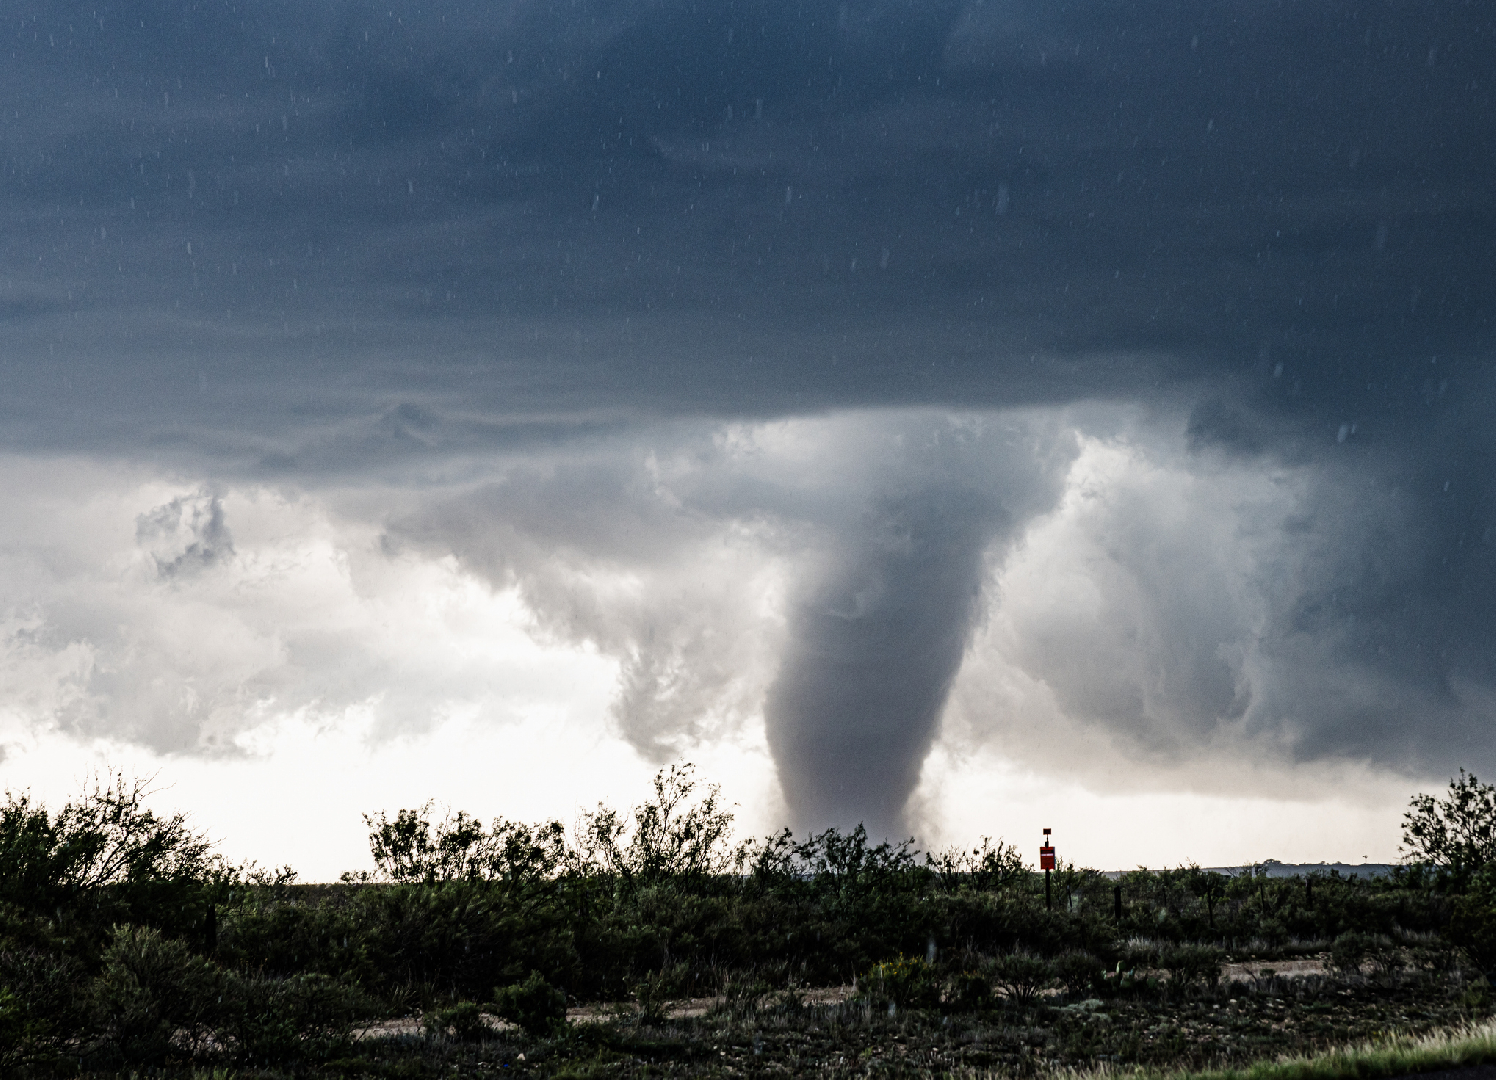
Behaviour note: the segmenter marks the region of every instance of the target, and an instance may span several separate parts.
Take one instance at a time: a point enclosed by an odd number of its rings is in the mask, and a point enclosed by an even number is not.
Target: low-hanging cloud
[[[540,472],[533,465],[401,525],[395,534],[456,552],[463,564],[502,586],[516,585],[544,627],[617,654],[623,671],[614,720],[645,753],[679,752],[718,725],[761,715],[790,813],[800,827],[864,823],[881,835],[897,833],[983,600],[983,560],[1055,497],[1074,439],[1054,418],[1035,414],[988,415],[881,412],[680,432],[673,440],[615,444]]]
[[[547,696],[538,664],[585,663],[611,671],[612,724],[646,759],[661,763],[723,740],[764,737],[775,762],[790,820],[802,828],[862,822],[883,836],[925,824],[909,815],[929,749],[985,742],[1045,770],[1058,743],[1067,772],[1115,781],[1117,760],[1133,763],[1135,784],[1201,782],[1235,759],[1280,769],[1339,761],[1413,776],[1482,761],[1495,697],[1478,614],[1483,578],[1466,579],[1472,598],[1434,603],[1419,582],[1469,544],[1477,568],[1489,535],[1468,531],[1450,547],[1425,495],[1405,488],[1406,455],[1326,428],[1315,450],[1311,429],[1212,411],[1095,406],[1001,411],[871,410],[757,423],[673,422],[565,441],[491,460],[479,476],[378,492],[361,486],[293,496],[264,488],[197,489],[76,471],[56,488],[75,504],[68,514],[18,514],[4,542],[11,581],[29,581],[8,610],[4,667],[11,717],[84,736],[123,738],[176,754],[244,754],[275,717],[367,713],[374,740],[417,733],[458,712],[504,724]],[[60,497],[30,464],[10,463],[12,502],[40,507]],[[487,608],[509,612],[491,635],[471,620]],[[1419,639],[1429,611],[1447,617],[1439,638]]]
[[[1437,523],[1410,521],[1428,503],[1397,483],[1407,460],[1362,446],[1327,455],[1238,457],[1191,443],[1178,426],[1133,424],[1086,438],[1056,509],[1033,520],[1009,562],[992,569],[992,586],[999,596],[954,695],[955,738],[998,739],[1007,752],[1039,764],[1061,750],[1066,771],[1125,786],[1148,785],[1160,776],[1213,789],[1257,783],[1253,773],[1230,764],[1252,762],[1280,769],[1306,763],[1352,763],[1416,778],[1465,766],[1490,768],[1492,671],[1477,646],[1488,634],[1474,610],[1485,602],[1481,552],[1471,575],[1451,563]],[[1444,604],[1445,626],[1425,624],[1421,610],[1437,577],[1458,578],[1464,601]]]

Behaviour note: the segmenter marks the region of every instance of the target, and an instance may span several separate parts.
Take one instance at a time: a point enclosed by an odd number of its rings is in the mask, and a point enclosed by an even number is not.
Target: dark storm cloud
[[[1364,670],[1407,693],[1360,706],[1330,709],[1295,739],[1301,755],[1405,760],[1408,709],[1442,720],[1431,768],[1482,744],[1490,709],[1469,704],[1496,683],[1491,563],[1496,496],[1488,415],[1496,239],[1490,12],[1481,5],[1227,2],[26,3],[8,5],[0,21],[0,434],[20,451],[91,452],[171,462],[176,468],[329,483],[333,479],[430,475],[493,452],[554,444],[688,414],[732,418],[789,415],[854,406],[958,405],[983,408],[1092,399],[1194,410],[1187,432],[1193,455],[1314,471],[1316,508],[1283,525],[1306,558],[1265,636],[1285,655],[1325,657],[1299,666],[1294,694],[1316,686],[1316,672],[1340,664]],[[890,772],[879,782],[905,792],[972,626],[983,546],[1023,525],[1023,514],[968,498],[956,478],[867,501],[867,535],[849,532],[839,561],[792,604],[791,645],[771,700],[771,726],[789,758],[836,754],[772,716],[819,714],[835,732],[862,698],[831,701],[825,688],[854,657],[879,658],[858,694],[902,704],[907,730],[888,729]],[[1236,686],[1219,671],[1199,677],[1201,710],[1232,712]],[[890,642],[912,634],[929,643],[924,657],[887,669]],[[880,582],[868,618],[838,621],[843,601]],[[816,794],[805,814],[843,817],[839,795]],[[1176,618],[1179,636],[1203,624],[1186,604]]]
[[[1288,369],[1267,404],[1320,415],[1333,404],[1378,409],[1360,374],[1399,378],[1409,353],[1465,356],[1481,348],[1492,288],[1488,18],[1477,5],[1251,4],[764,3],[727,4],[46,4],[8,8],[4,290],[11,396],[67,425],[57,373],[85,394],[164,404],[143,427],[159,439],[203,427],[262,431],[284,419],[292,395],[307,420],[367,411],[370,397],[444,404],[457,395],[484,412],[588,412],[578,375],[620,409],[771,411],[855,402],[1064,400],[1084,393],[1145,394],[1156,381]],[[233,393],[237,419],[226,417],[215,390]]]

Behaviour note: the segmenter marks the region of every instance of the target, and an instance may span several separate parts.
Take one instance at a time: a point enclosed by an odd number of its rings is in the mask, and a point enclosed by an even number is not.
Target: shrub
[[[431,1038],[453,1038],[461,1042],[474,1042],[482,1040],[490,1034],[490,1029],[479,1004],[469,1001],[461,1001],[446,1007],[427,1011],[422,1017],[422,1025],[425,1032]]]
[[[1070,994],[1084,995],[1094,990],[1101,983],[1104,971],[1104,964],[1098,957],[1084,950],[1068,950],[1057,957],[1054,962],[1054,973],[1062,987]]]
[[[501,1018],[516,1024],[527,1034],[536,1037],[553,1033],[565,1023],[566,1009],[566,996],[564,991],[551,985],[538,971],[533,971],[524,982],[496,989],[494,996],[494,1012]]]
[[[991,986],[987,978],[979,972],[971,971],[962,971],[949,979],[944,997],[945,1006],[954,1011],[976,1011],[987,1008],[991,1004],[992,996]]]
[[[699,795],[692,763],[661,769],[654,778],[655,799],[632,808],[632,827],[625,816],[605,806],[583,814],[579,823],[579,851],[575,854],[580,870],[615,874],[628,883],[647,883],[672,878],[701,878],[722,873],[748,859],[748,846],[731,846],[732,813],[723,806],[719,785],[707,785]]]
[[[1462,948],[1476,967],[1489,978],[1496,974],[1496,908],[1482,897],[1460,897],[1454,905],[1448,929],[1449,940]]]
[[[672,1000],[683,996],[688,972],[684,965],[673,965],[661,970],[648,972],[631,984],[630,993],[640,1007],[640,1023],[651,1024],[663,1023],[667,1016],[667,1009]]]
[[[1165,948],[1159,956],[1158,966],[1169,972],[1171,988],[1183,989],[1202,983],[1213,988],[1219,980],[1224,955],[1221,950],[1201,945],[1186,944]]]
[[[992,964],[993,980],[1010,1004],[1027,1005],[1035,1001],[1045,989],[1051,988],[1056,979],[1054,966],[1047,959],[1020,950],[994,959]]]
[[[204,937],[216,891],[243,874],[214,853],[209,839],[191,829],[184,813],[160,817],[143,805],[150,792],[145,782],[118,773],[96,776],[82,794],[53,814],[24,794],[7,794],[0,808],[0,904],[57,921],[61,935],[75,940],[69,947],[95,961],[115,924],[136,923],[154,926],[173,936]]]
[[[874,965],[859,981],[863,993],[877,1000],[893,1003],[901,1007],[924,1008],[940,1004],[941,987],[934,968],[921,958],[906,958],[901,955],[898,959]]]
[[[1331,951],[1331,965],[1344,974],[1360,975],[1363,964],[1370,962],[1375,968],[1387,967],[1391,945],[1389,940],[1378,935],[1349,931],[1340,935],[1333,941]]]
[[[363,999],[355,988],[322,974],[299,974],[284,979],[242,974],[231,979],[226,988],[227,1014],[222,1028],[239,1060],[258,1063],[324,1059],[346,1048],[351,1039],[352,1023],[362,1010]]]
[[[163,1060],[175,1046],[190,1053],[201,1047],[220,1016],[225,981],[223,973],[211,962],[192,954],[183,942],[165,938],[153,928],[119,926],[104,954],[102,971],[89,988],[90,1013],[105,1050],[130,1063],[154,1063]]]
[[[0,1066],[8,1069],[45,1062],[53,1056],[52,1026],[45,1017],[36,1016],[21,997],[8,989],[0,986]]]
[[[59,951],[42,934],[34,945],[0,935],[0,1068],[45,1063],[55,1058],[63,1045],[75,1039],[84,1028],[77,988],[85,981],[77,963]]]

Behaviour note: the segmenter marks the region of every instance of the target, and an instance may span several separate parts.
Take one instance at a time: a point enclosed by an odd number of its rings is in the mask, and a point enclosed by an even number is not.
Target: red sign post
[[[1040,850],[1040,867],[1044,873],[1045,881],[1045,893],[1046,909],[1051,908],[1050,872],[1056,868],[1056,859],[1055,850],[1050,839],[1051,828],[1043,828],[1044,840]]]

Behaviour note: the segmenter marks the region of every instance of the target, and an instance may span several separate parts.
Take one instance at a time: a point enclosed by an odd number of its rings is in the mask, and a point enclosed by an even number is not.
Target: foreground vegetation
[[[152,815],[140,785],[110,776],[55,814],[16,795],[0,810],[0,1075],[201,1076],[478,1076],[500,1071],[607,1076],[823,1071],[922,1075],[993,1069],[1016,1075],[1089,1068],[1220,1069],[1352,1043],[1404,1038],[1483,1020],[1493,1012],[1486,974],[1496,968],[1496,805],[1491,788],[1461,774],[1445,797],[1415,799],[1404,831],[1411,862],[1389,879],[1212,874],[1196,867],[1107,875],[1061,865],[1046,906],[1043,881],[1004,843],[930,854],[837,831],[732,844],[730,815],[686,767],[660,773],[652,798],[625,814],[601,806],[569,829],[409,810],[367,818],[376,871],[327,885],[297,885],[293,873],[227,865],[183,818]]]

